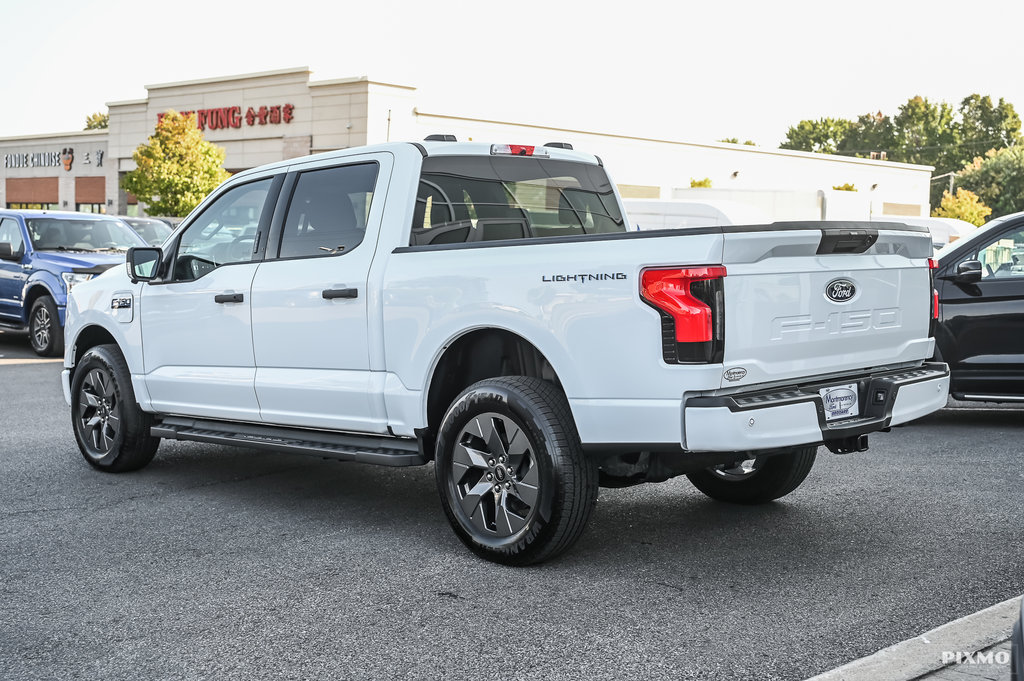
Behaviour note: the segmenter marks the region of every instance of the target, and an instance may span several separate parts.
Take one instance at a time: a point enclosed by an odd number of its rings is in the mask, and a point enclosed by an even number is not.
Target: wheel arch
[[[468,386],[482,380],[504,376],[530,376],[549,381],[562,388],[562,382],[552,363],[536,344],[515,332],[497,327],[484,327],[465,331],[447,343],[434,362],[425,391],[427,426],[423,439],[425,448],[429,447],[429,455],[433,455],[433,438],[449,405]]]
[[[73,342],[73,349],[74,366],[78,365],[81,359],[88,350],[99,345],[108,344],[118,345],[117,339],[105,328],[97,324],[89,324],[81,329],[78,333]]]

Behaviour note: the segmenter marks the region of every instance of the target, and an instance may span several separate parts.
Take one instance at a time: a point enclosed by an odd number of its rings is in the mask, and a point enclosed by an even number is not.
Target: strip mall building
[[[3,158],[0,205],[128,214],[140,212],[133,199],[120,188],[120,178],[135,167],[131,153],[151,135],[160,116],[169,109],[195,112],[207,139],[226,149],[226,168],[232,172],[311,153],[394,140],[418,141],[430,134],[454,134],[458,139],[530,144],[565,142],[601,157],[625,198],[672,199],[713,197],[743,201],[758,206],[774,219],[817,219],[825,216],[825,204],[856,203],[871,215],[927,216],[932,167],[721,143],[697,143],[612,134],[465,117],[449,112],[430,112],[417,108],[417,89],[363,78],[314,81],[308,68],[293,69],[147,86],[146,99],[109,103],[109,127],[105,130],[0,138],[0,154]],[[691,180],[711,179],[712,189],[691,189]],[[854,185],[858,193],[832,191],[839,185]]]

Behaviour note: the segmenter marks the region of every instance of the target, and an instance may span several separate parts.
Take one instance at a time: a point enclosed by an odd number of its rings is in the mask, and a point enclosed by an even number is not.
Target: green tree
[[[942,102],[936,104],[921,96],[915,96],[902,105],[892,121],[895,145],[888,159],[908,163],[934,166],[937,175],[959,167],[957,161],[957,148],[960,138],[958,127],[954,123],[954,112],[949,104]]]
[[[197,127],[194,113],[186,116],[170,109],[160,119],[153,134],[132,153],[137,169],[125,174],[121,186],[147,204],[149,213],[175,217],[186,215],[209,193],[231,175],[223,169],[225,150],[205,140],[202,132]]]
[[[1000,98],[997,106],[993,104],[990,97],[973,94],[963,99],[958,110],[960,136],[960,140],[955,167],[961,167],[972,162],[975,157],[983,154],[989,150],[1009,147],[1024,142],[1021,132],[1021,119],[1011,104]]]
[[[719,142],[735,144],[740,144],[739,139],[734,137],[732,138],[727,138],[716,140]],[[741,144],[749,146],[757,146],[755,142],[751,140],[746,140]]]
[[[951,194],[948,190],[944,191],[939,207],[935,208],[932,212],[932,217],[943,217],[960,219],[977,226],[983,225],[988,216],[992,213],[992,209],[984,204],[974,192],[961,188],[957,188],[955,194]]]
[[[96,112],[87,116],[86,119],[84,130],[107,129],[109,122],[109,114],[100,112]]]
[[[979,157],[969,164],[957,175],[956,182],[959,187],[975,193],[984,204],[991,207],[993,216],[997,217],[1015,212],[1024,211],[1024,144],[987,152],[984,158]]]
[[[816,120],[802,120],[795,126],[789,128],[785,140],[779,148],[831,154],[838,152],[839,146],[854,123],[845,119],[823,118]]]
[[[691,178],[690,184],[691,188],[712,188],[712,180],[707,177],[704,178],[699,180]]]
[[[832,189],[838,191],[844,191],[857,192],[855,185],[851,183],[843,183],[845,184],[833,186]]]
[[[864,114],[858,117],[857,121],[852,123],[838,145],[838,154],[868,158],[873,154],[885,153],[887,160],[895,145],[895,136],[892,120],[880,112]]]

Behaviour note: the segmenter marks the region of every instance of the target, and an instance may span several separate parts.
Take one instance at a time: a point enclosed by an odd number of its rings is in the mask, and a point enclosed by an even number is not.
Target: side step
[[[369,436],[300,429],[177,417],[165,417],[150,430],[152,436],[166,439],[195,441],[276,451],[299,453],[340,460],[397,467],[423,465],[427,462],[421,451],[417,440],[382,436]]]

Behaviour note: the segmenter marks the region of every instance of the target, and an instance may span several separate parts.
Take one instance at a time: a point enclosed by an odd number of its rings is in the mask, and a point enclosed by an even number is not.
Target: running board
[[[398,467],[422,465],[426,463],[417,440],[382,436],[369,436],[300,429],[176,417],[166,417],[149,429],[152,436],[166,439],[195,441],[216,444],[248,447],[265,450],[306,454],[339,460]]]

